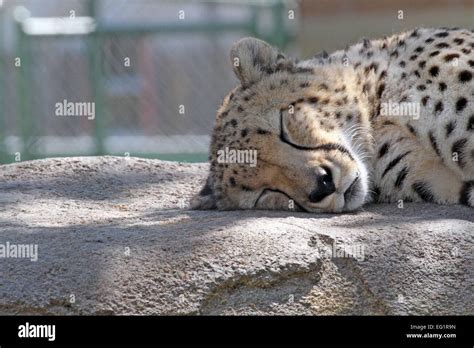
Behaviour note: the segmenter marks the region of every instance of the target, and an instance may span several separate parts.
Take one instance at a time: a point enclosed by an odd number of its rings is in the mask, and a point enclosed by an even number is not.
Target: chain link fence
[[[35,16],[35,5],[29,14],[16,6],[23,5],[27,10],[32,1],[15,1],[15,6],[8,6],[1,16],[16,16],[14,36],[10,49],[3,50],[5,63],[0,68],[4,74],[3,133],[3,162],[12,162],[19,153],[24,159],[57,156],[108,154],[153,157],[176,160],[197,161],[206,160],[210,133],[214,122],[216,110],[223,97],[237,82],[232,73],[229,57],[229,50],[233,42],[244,36],[253,35],[282,44],[287,41],[287,32],[283,30],[287,4],[277,1],[214,2],[166,1],[139,0],[131,2],[119,0],[74,1],[44,0],[40,18]]]

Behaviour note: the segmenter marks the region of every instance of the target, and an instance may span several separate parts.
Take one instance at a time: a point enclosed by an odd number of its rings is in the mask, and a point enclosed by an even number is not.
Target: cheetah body
[[[234,70],[241,83],[226,96],[219,110],[211,141],[209,177],[201,193],[194,198],[192,204],[196,209],[272,209],[339,212],[353,210],[370,201],[386,202],[427,201],[443,204],[474,204],[474,35],[473,31],[454,29],[419,29],[378,40],[365,40],[329,55],[324,53],[306,61],[295,62],[258,39],[244,39],[235,44],[231,52]],[[240,163],[222,163],[217,153],[225,148],[254,150],[258,155],[257,165],[253,167]]]

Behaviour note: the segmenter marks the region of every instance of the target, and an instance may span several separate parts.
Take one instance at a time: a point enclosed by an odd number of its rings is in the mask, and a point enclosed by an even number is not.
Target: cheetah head
[[[190,201],[193,209],[253,209],[292,210],[312,212],[339,212],[357,209],[366,201],[368,190],[368,173],[360,151],[362,141],[357,144],[354,140],[351,131],[362,128],[364,109],[357,99],[357,92],[343,82],[353,79],[352,75],[345,76],[347,68],[335,66],[331,68],[297,64],[264,42],[253,38],[245,38],[236,43],[231,50],[231,60],[234,71],[241,83],[226,96],[217,114],[216,123],[211,139],[210,158],[210,172],[205,187]]]

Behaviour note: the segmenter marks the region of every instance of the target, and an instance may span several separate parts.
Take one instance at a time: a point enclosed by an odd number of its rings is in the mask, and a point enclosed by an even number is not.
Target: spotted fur
[[[218,111],[210,149],[210,173],[204,189],[192,199],[194,209],[266,209],[340,212],[353,210],[372,200],[381,202],[418,201],[474,206],[474,32],[460,29],[418,29],[377,40],[364,40],[343,50],[330,54],[322,53],[309,60],[297,62],[287,57],[263,41],[251,38],[241,39],[231,49],[231,60],[240,84],[227,95]],[[258,154],[256,165],[221,160],[217,154],[224,149],[251,150]],[[419,106],[418,113],[401,115],[386,109],[390,104]]]

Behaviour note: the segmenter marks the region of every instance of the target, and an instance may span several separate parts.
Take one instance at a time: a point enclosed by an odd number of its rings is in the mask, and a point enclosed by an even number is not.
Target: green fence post
[[[272,43],[282,49],[284,48],[288,41],[284,17],[285,9],[285,3],[281,0],[276,0],[273,4],[271,9],[272,13],[273,22],[272,35],[271,34],[272,39]]]
[[[0,3],[0,164],[7,163],[7,151],[5,142],[6,138],[5,128],[6,120],[4,104],[4,100],[5,77],[5,62],[4,58],[5,54],[3,35],[4,33],[3,28],[4,18],[3,7]]]
[[[89,15],[95,19],[96,29],[90,34],[89,39],[88,46],[90,62],[90,78],[92,90],[92,94],[95,105],[95,117],[94,121],[95,127],[95,142],[96,146],[95,155],[102,155],[106,153],[104,144],[105,134],[106,112],[103,101],[102,57],[101,53],[102,47],[102,35],[99,29],[100,22],[97,18],[97,2],[94,0],[89,0]]]
[[[32,159],[32,155],[29,146],[32,136],[31,132],[33,128],[31,111],[29,89],[30,85],[28,81],[30,64],[28,45],[28,37],[24,32],[22,26],[22,22],[28,15],[19,13],[19,11],[28,11],[23,8],[16,8],[17,14],[16,23],[18,43],[17,44],[17,50],[20,66],[15,66],[18,71],[18,94],[20,118],[21,140],[22,147],[20,153],[22,161]]]
[[[258,23],[259,7],[254,5],[251,5],[250,7],[251,13],[248,30],[251,36],[258,37]]]

